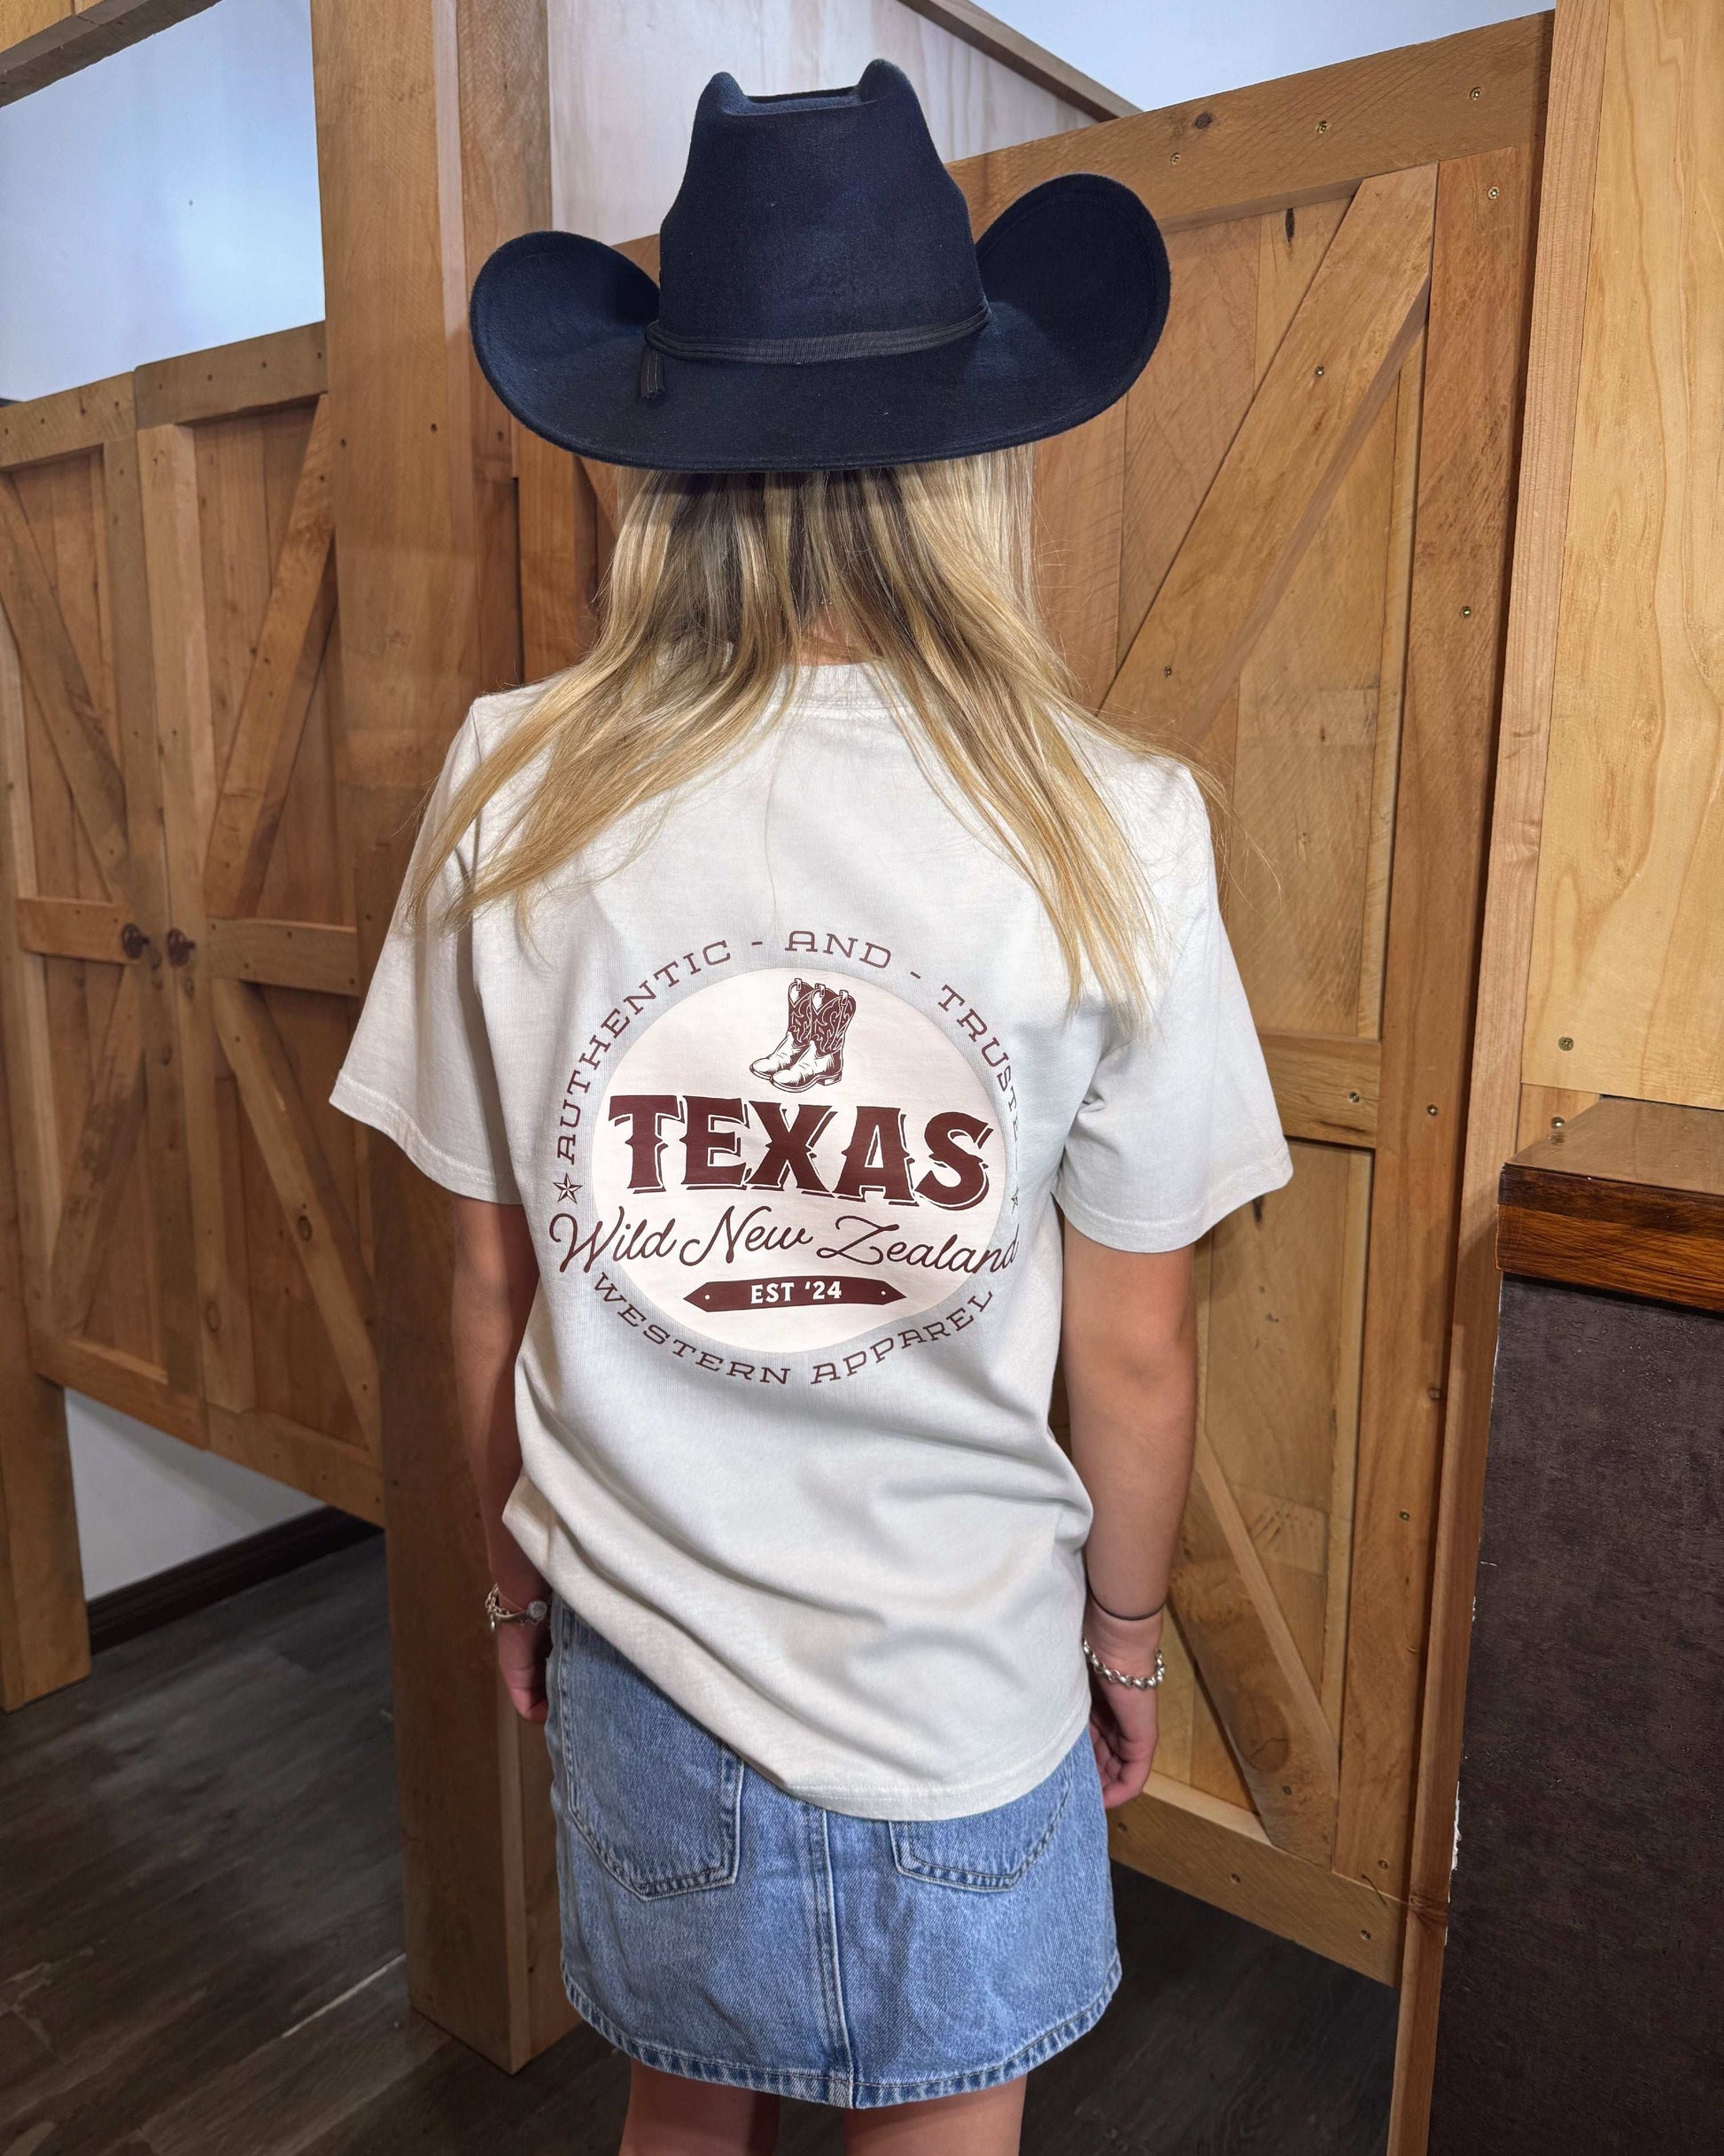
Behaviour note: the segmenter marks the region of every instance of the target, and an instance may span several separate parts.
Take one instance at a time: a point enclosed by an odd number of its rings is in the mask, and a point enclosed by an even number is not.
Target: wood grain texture
[[[1441,1980],[1442,1917],[1450,1865],[1472,1592],[1487,1440],[1498,1292],[1493,1243],[1496,1173],[1518,1144],[1522,1047],[1583,327],[1597,136],[1609,0],[1561,0],[1556,20],[1548,126],[1542,145],[1535,279],[1533,286],[1510,598],[1504,651],[1485,915],[1480,943],[1433,1579],[1428,1675],[1423,1701],[1409,1891],[1416,1919],[1408,1928],[1391,2156],[1418,2156],[1424,2145]]]
[[[23,1251],[16,1195],[4,1045],[0,1042],[0,1708],[11,1711],[87,1675],[89,1645],[63,1391],[33,1368],[26,1311]]]
[[[1378,1042],[1347,1035],[1324,1035],[1267,1031],[1259,1035],[1285,1132],[1288,1137],[1352,1144],[1374,1143],[1378,1124],[1380,1051]]]
[[[318,322],[150,363],[137,369],[133,377],[136,424],[141,428],[232,416],[318,398],[326,390],[325,325]]]
[[[1531,150],[1501,151],[1443,167],[1439,181],[1383,1007],[1381,1088],[1371,1219],[1371,1318],[1365,1338],[1337,1869],[1400,1896],[1405,1890],[1425,1633],[1429,1556],[1433,1533],[1473,993],[1514,495],[1536,163]]]
[[[1403,1920],[1400,1904],[1270,1843],[1254,1817],[1153,1771],[1145,1796],[1109,1816],[1109,1848],[1114,1862],[1140,1871],[1386,1984],[1393,1981]]]
[[[147,1158],[137,1163],[154,1231],[156,1343],[170,1389],[183,1394],[199,1389],[201,1334],[190,1169],[190,1140],[172,983],[175,969],[160,961],[167,948],[169,897],[151,614],[150,607],[141,465],[135,435],[105,443],[101,453],[106,528],[113,689],[127,802],[131,894],[148,938],[143,962],[130,968],[137,986],[140,1038],[145,1087]]]
[[[507,34],[524,9],[485,11],[469,0],[387,0],[359,15],[338,0],[313,0],[312,20],[328,317],[347,834],[364,977],[385,929],[406,859],[400,844],[467,707],[510,638],[494,619],[495,488],[512,487],[508,445],[477,392],[464,327],[470,268],[521,224],[542,222],[549,188],[542,129],[496,126],[495,113],[547,109],[543,40]],[[449,1382],[447,1201],[384,1140],[367,1146],[375,1266],[390,1288],[378,1311],[377,1350],[391,1580],[408,1973],[415,2005],[501,2065],[517,2068],[568,2026],[558,1980],[544,1745],[504,1714],[480,1609],[486,1579]]]
[[[1200,731],[1236,683],[1241,667],[1330,505],[1423,323],[1428,289],[1433,171],[1417,169],[1363,184],[1250,408],[1105,702],[1109,713],[1140,720],[1152,733],[1177,715],[1181,729]]]
[[[1724,457],[1724,236],[1714,207],[1724,183],[1724,14],[1708,0],[1615,0],[1604,58],[1585,318],[1556,657],[1522,1077],[1530,1082],[1724,1109],[1724,611],[1716,474]]]
[[[214,0],[5,0],[0,13],[0,106],[14,101],[211,6]]]
[[[1212,1445],[1200,1434],[1170,1596],[1180,1630],[1214,1697],[1265,1832],[1275,1845],[1314,1863],[1327,1864],[1332,1846],[1338,1763],[1334,1737],[1231,1485]]]
[[[252,917],[209,922],[205,953],[206,969],[212,976],[338,995],[355,996],[360,991],[357,934],[351,927]]]
[[[229,1217],[228,1185],[215,1137],[221,1127],[223,1073],[198,954],[210,939],[203,898],[205,847],[215,793],[210,652],[201,545],[201,509],[195,439],[189,427],[166,424],[139,432],[139,453],[162,786],[162,820],[167,891],[174,922],[193,945],[192,963],[177,970],[172,996],[187,1125],[198,1140],[187,1149],[187,1166],[199,1321],[200,1387],[213,1405],[241,1411],[255,1405],[256,1371],[244,1242]]]
[[[0,470],[67,455],[128,433],[135,425],[132,376],[121,375],[0,408]]]
[[[330,469],[332,447],[327,395],[318,402],[268,599],[213,811],[205,860],[205,904],[211,916],[251,913],[257,906],[336,608]]]
[[[1122,400],[1087,424],[1038,444],[1036,452],[1036,587],[1045,624],[1073,678],[1080,701],[1092,710],[1099,706],[1116,673],[1127,407]]]
[[[237,1412],[212,1404],[208,1414],[208,1449],[279,1482],[377,1525],[384,1523],[381,1472],[374,1455],[271,1411],[258,1409]]]
[[[43,962],[22,943],[19,909],[37,894],[38,868],[32,806],[25,691],[17,650],[4,610],[0,609],[0,1008],[10,1066],[11,1157],[26,1306],[35,1322],[47,1322],[48,1273],[62,1199],[63,1176],[58,1135],[59,1119]]]
[[[23,671],[38,704],[89,842],[117,897],[125,895],[128,853],[124,782],[111,747],[105,726],[12,480],[0,473],[0,606],[4,606]]]
[[[356,1233],[307,1110],[290,1057],[260,992],[236,980],[217,977],[208,985],[214,1024],[277,1196],[297,1239],[298,1249],[361,1428],[370,1444],[376,1444],[378,1416],[377,1362],[369,1327],[373,1295]]]
[[[1142,195],[1165,230],[1310,202],[1349,190],[1369,176],[1527,143],[1535,137],[1542,115],[1549,58],[1549,17],[1537,15],[1192,101],[1085,129],[1080,157],[1053,136],[966,160],[952,168],[979,230],[1021,193],[1062,170],[1082,167],[1116,178]]]
[[[1715,1311],[1724,1309],[1724,1112],[1611,1098],[1595,1106],[1522,1150],[1503,1167],[1499,1185],[1496,1257],[1503,1271]]]
[[[50,1267],[50,1304],[56,1325],[71,1335],[82,1329],[95,1290],[97,1271],[105,1259],[119,1208],[127,1193],[128,1173],[144,1114],[144,1076],[141,1055],[139,986],[134,969],[121,974],[104,1034],[67,1179]]]
[[[87,1339],[73,1339],[33,1323],[30,1328],[31,1363],[45,1377],[101,1402],[201,1450],[207,1447],[206,1405],[201,1396],[179,1392],[170,1386],[162,1366],[121,1350]]]

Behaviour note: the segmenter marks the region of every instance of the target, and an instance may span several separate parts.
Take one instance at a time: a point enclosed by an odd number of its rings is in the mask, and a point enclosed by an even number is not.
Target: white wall
[[[915,84],[942,157],[949,160],[1087,124],[1087,115],[891,0],[549,0],[554,214],[558,224],[612,242],[655,232],[681,180],[694,107],[708,79],[721,69],[732,73],[746,93],[763,95],[853,83],[875,56],[893,60]]]
[[[307,0],[220,0],[218,6],[0,111],[0,395],[20,400],[129,370],[147,361],[322,317],[323,305]],[[86,1593],[93,1596],[166,1568],[308,1508],[312,1501],[223,1459],[200,1453],[79,1395],[66,1401]]]
[[[1149,110],[1535,12],[1526,0],[987,0],[990,12],[1142,109]]]

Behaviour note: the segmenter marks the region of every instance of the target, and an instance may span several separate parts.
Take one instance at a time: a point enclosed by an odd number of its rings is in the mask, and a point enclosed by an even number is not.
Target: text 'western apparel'
[[[1219,912],[1206,810],[1182,767],[1097,744],[1091,752],[1153,890],[1157,923],[1150,1021],[1130,1036],[1093,995],[1071,1008],[1063,958],[1036,894],[930,781],[865,667],[807,670],[783,714],[725,766],[619,828],[551,883],[522,932],[507,902],[455,930],[392,925],[332,1101],[392,1137],[431,1178],[469,1196],[525,1206],[541,1273],[515,1382],[524,1470],[506,1521],[563,1597],[702,1724],[788,1790],[831,1810],[908,1820],[970,1814],[1018,1797],[1052,1771],[1085,1722],[1088,1691],[1078,1641],[1089,1499],[1046,1421],[1061,1299],[1058,1205],[1085,1235],[1124,1250],[1176,1249],[1292,1173],[1262,1060]],[[426,821],[532,698],[531,689],[480,701],[454,741]],[[506,830],[532,767],[493,799],[443,871],[452,894]]]

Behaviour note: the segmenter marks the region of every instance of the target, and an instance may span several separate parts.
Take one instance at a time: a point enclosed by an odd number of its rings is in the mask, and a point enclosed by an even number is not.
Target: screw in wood
[[[1566,1052],[1573,1049],[1574,1043],[1572,1036],[1565,1035],[1559,1038],[1557,1044],[1560,1050]]]
[[[1481,89],[1476,86],[1470,90],[1469,96],[1471,100],[1476,101],[1481,97]]]
[[[1319,134],[1327,134],[1329,123],[1326,119],[1317,121],[1316,130]]]
[[[1500,189],[1493,184],[1487,191],[1487,199],[1494,201],[1498,200],[1500,194]]]
[[[1472,609],[1468,605],[1464,605],[1460,611],[1463,618],[1471,618]]]

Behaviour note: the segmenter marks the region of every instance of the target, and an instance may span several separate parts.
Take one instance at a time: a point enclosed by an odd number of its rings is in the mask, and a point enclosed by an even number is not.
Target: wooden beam
[[[0,1011],[12,1070],[9,1091],[12,1170],[22,1259],[22,1289],[31,1319],[40,1323],[47,1318],[49,1265],[62,1201],[59,1107],[42,958],[24,947],[19,930],[19,909],[35,897],[37,877],[22,678],[14,640],[0,608]]]
[[[120,1205],[128,1195],[129,1168],[144,1112],[144,1082],[139,1027],[138,985],[132,969],[120,973],[91,1079],[90,1089],[66,1190],[50,1264],[50,1307],[55,1323],[68,1335],[82,1331]]]
[[[1166,230],[1298,205],[1350,191],[1368,177],[1536,140],[1543,111],[1550,22],[1548,12],[1186,102],[1086,129],[1083,136],[1083,167],[1118,179],[1141,195]],[[979,230],[1020,194],[1072,166],[1071,138],[1058,136],[984,153],[951,166]]]
[[[327,395],[318,401],[250,672],[247,676],[210,828],[204,872],[205,905],[210,915],[249,914],[258,903],[337,604],[332,560],[331,437]]]
[[[137,439],[154,680],[159,701],[158,751],[162,779],[161,824],[169,912],[191,946],[189,964],[173,969],[178,1067],[187,1122],[204,1133],[220,1128],[220,1062],[202,956],[209,939],[203,898],[204,860],[214,797],[214,728],[196,448],[190,428],[167,424],[142,430]],[[186,1148],[203,1390],[212,1403],[239,1412],[255,1405],[255,1370],[242,1242],[230,1222],[219,1146],[200,1142]]]
[[[89,1642],[62,1389],[33,1367],[24,1294],[24,1252],[19,1226],[4,1053],[0,1051],[0,1708],[12,1710],[88,1674]]]
[[[596,633],[594,605],[600,523],[596,497],[584,462],[515,423],[512,449],[517,481],[524,668],[528,679],[538,681],[573,665],[588,649]]]
[[[1104,702],[1109,715],[1135,718],[1160,735],[1177,723],[1184,736],[1200,735],[1238,681],[1239,667],[1268,622],[1423,326],[1428,293],[1434,168],[1424,167],[1364,183],[1353,200]]]
[[[372,1301],[371,1284],[353,1228],[303,1100],[287,1051],[260,992],[236,981],[216,978],[208,985],[214,1025],[277,1196],[293,1230],[299,1254],[361,1426],[375,1446],[378,1422],[377,1361],[368,1324]]]
[[[80,1392],[201,1450],[207,1447],[206,1405],[199,1395],[181,1393],[170,1385],[163,1366],[94,1341],[71,1338],[33,1323],[30,1327],[30,1356],[34,1368],[58,1384]]]
[[[1259,1035],[1285,1132],[1289,1138],[1356,1145],[1374,1143],[1377,1129],[1381,1047],[1375,1041],[1358,1037],[1268,1032]]]
[[[1448,1350],[1457,1195],[1473,1015],[1473,969],[1479,922],[1510,546],[1537,160],[1526,147],[1445,164],[1439,178],[1416,514],[1407,669],[1389,899],[1378,1115],[1370,1220],[1371,1315],[1363,1357],[1336,1870],[1398,1896],[1406,1895],[1415,1763],[1408,1732],[1417,1725],[1429,1615],[1428,1585]]]
[[[0,0],[0,106],[12,103],[214,4],[214,0]]]
[[[464,328],[470,277],[492,246],[551,221],[546,34],[543,0],[379,0],[360,11],[339,0],[311,0],[332,413],[348,831],[352,832],[363,976],[382,942],[407,857],[400,843],[471,697],[506,682],[521,653],[509,425],[476,370]],[[450,1204],[386,1140],[368,1143],[376,1265],[389,1285],[377,1325],[408,1962],[414,2005],[504,2066],[519,2067],[571,2023],[560,1983],[547,1759],[540,1735],[509,1715],[480,1609],[487,1577],[454,1408],[448,1331]]]
[[[216,919],[206,922],[203,954],[206,971],[212,976],[330,994],[358,995],[360,989],[357,930],[344,926],[251,916],[240,919]]]
[[[1122,96],[1074,67],[969,0],[903,0],[903,4],[956,38],[1094,119],[1111,120],[1132,114],[1139,109]]]
[[[1559,0],[1541,177],[1537,249],[1522,427],[1513,572],[1508,618],[1458,1227],[1458,1249],[1433,1576],[1433,1582],[1409,1890],[1420,1918],[1408,1927],[1390,2148],[1394,2156],[1416,2156],[1425,2148],[1441,1982],[1443,1919],[1450,1870],[1473,1583],[1481,1520],[1498,1286],[1492,1249],[1496,1179],[1502,1163],[1518,1148],[1521,1055],[1583,326],[1609,0]]]
[[[1277,1847],[1269,1841],[1254,1814],[1153,1771],[1144,1796],[1109,1815],[1109,1849],[1112,1858],[1385,1983],[1394,1983],[1405,1919],[1400,1903]]]
[[[0,408],[0,470],[58,459],[124,436],[134,427],[133,377],[128,373]]]
[[[205,350],[172,357],[141,366],[132,377],[138,428],[172,424],[182,424],[308,401],[322,395],[326,388],[325,324],[315,322]]]
[[[1724,1310],[1724,1111],[1618,1098],[1602,1101],[1518,1152],[1501,1171],[1496,1246],[1502,1271],[1716,1311]]]
[[[376,1457],[283,1415],[265,1410],[235,1411],[212,1405],[208,1418],[208,1446],[214,1452],[375,1524],[384,1523],[381,1474]]]
[[[0,603],[6,612],[25,676],[35,697],[67,782],[76,812],[112,890],[123,894],[128,860],[125,784],[12,479],[0,472]]]
[[[116,963],[125,955],[120,935],[125,924],[121,908],[112,902],[20,895],[16,901],[17,943],[23,950],[35,953]]]
[[[1339,1764],[1335,1739],[1211,1441],[1200,1434],[1192,1485],[1182,1524],[1170,1597],[1182,1634],[1205,1681],[1270,1842],[1314,1864],[1327,1864],[1333,1841]]]
[[[188,1143],[183,1058],[179,1052],[174,990],[180,971],[161,962],[168,946],[168,897],[160,746],[141,474],[136,435],[105,444],[101,454],[107,521],[113,679],[126,794],[130,883],[141,927],[151,938],[146,962],[133,968],[138,988],[151,1164],[150,1200],[155,1234],[159,1346],[169,1387],[181,1393],[198,1390],[204,1316],[198,1288],[190,1161],[199,1148]]]

